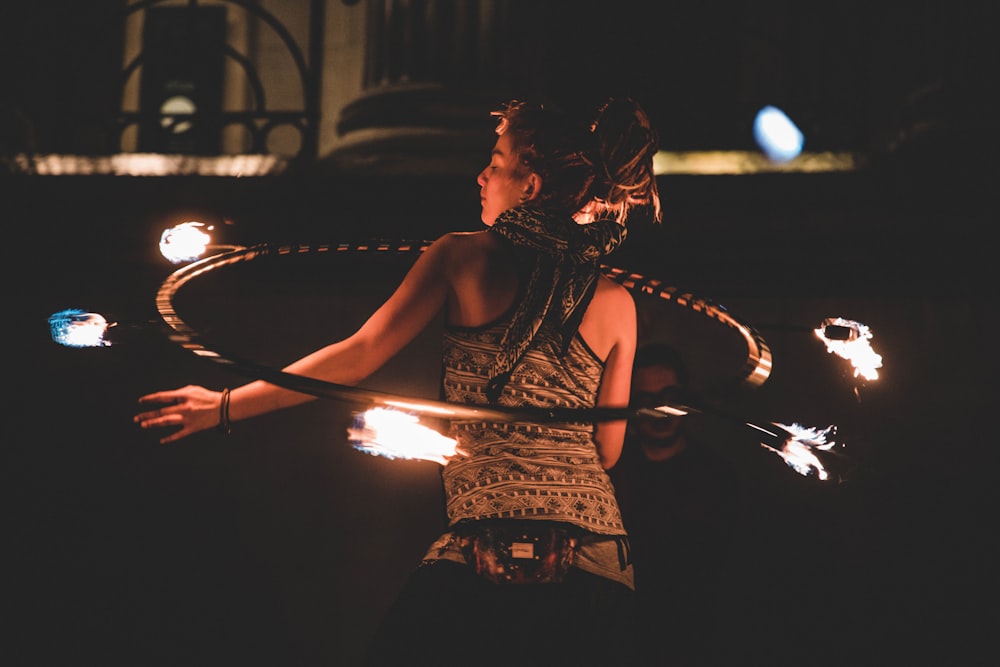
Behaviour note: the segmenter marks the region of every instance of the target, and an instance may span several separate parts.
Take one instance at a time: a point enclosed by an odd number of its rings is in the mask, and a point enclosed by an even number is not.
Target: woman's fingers
[[[172,404],[180,402],[181,398],[178,391],[174,390],[167,391],[155,392],[139,397],[138,402],[140,404],[155,403],[168,404]]]
[[[133,421],[143,429],[174,428],[171,432],[161,438],[159,442],[163,444],[174,442],[195,433],[212,427],[217,423],[219,412],[217,393],[201,387],[190,385],[178,389],[155,392],[140,397],[137,402],[144,408],[133,416]]]
[[[176,412],[168,412],[166,408],[140,413],[134,416],[133,421],[145,429],[156,427],[162,427],[179,425],[183,425],[184,418],[183,414]]]
[[[185,428],[169,434],[159,439],[159,444],[169,444],[189,435],[189,431]]]
[[[135,420],[138,421],[142,420],[143,421],[151,419],[162,416],[164,412],[163,408],[137,413],[135,416]]]

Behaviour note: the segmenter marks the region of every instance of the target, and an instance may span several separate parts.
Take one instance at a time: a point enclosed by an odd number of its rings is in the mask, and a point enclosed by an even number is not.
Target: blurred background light
[[[804,140],[803,134],[791,119],[781,110],[773,106],[768,105],[759,110],[755,118],[753,129],[754,137],[761,150],[774,162],[785,162],[798,156],[802,151]]]

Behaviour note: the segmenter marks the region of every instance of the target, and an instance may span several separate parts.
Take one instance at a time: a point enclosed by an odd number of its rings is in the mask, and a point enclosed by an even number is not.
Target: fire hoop
[[[184,285],[217,269],[269,257],[352,254],[374,252],[401,255],[419,255],[430,245],[431,241],[398,240],[327,244],[283,244],[263,243],[226,251],[189,264],[175,271],[164,280],[156,294],[156,307],[163,321],[170,329],[169,340],[197,355],[248,377],[264,380],[291,390],[323,398],[391,407],[429,416],[457,419],[487,419],[495,421],[609,421],[630,418],[635,412],[627,407],[551,408],[464,405],[381,392],[319,380],[285,372],[249,360],[241,359],[209,346],[200,334],[179,316],[174,305],[175,295]],[[763,338],[753,327],[737,318],[721,306],[654,279],[607,265],[600,265],[601,273],[635,293],[657,297],[717,321],[738,331],[747,345],[747,357],[737,380],[750,387],[759,387],[769,378],[772,362],[771,352]]]

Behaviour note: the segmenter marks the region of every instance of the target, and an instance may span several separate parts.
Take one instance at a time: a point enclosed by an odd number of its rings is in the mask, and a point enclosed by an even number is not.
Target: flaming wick
[[[242,250],[243,246],[211,244],[212,238],[205,232],[214,230],[214,226],[208,226],[196,221],[188,221],[167,229],[162,233],[159,245],[161,254],[170,262],[176,264],[195,261],[203,256],[210,249],[217,252],[237,250]]]
[[[162,233],[159,245],[161,254],[169,261],[175,264],[194,260],[199,258],[205,251],[211,239],[209,235],[201,230],[201,228],[212,229],[199,222],[189,221],[167,229]]]
[[[101,314],[86,312],[79,309],[65,309],[49,316],[48,321],[52,338],[57,343],[71,347],[99,347],[110,346],[111,342],[104,337],[110,327],[114,327],[117,323],[109,323]]]
[[[49,315],[48,322],[52,340],[61,345],[78,348],[91,347],[109,347],[126,341],[129,332],[147,330],[152,328],[160,329],[159,323],[152,321],[142,321],[138,320],[109,322],[107,317],[101,314],[74,308],[70,308]]]
[[[851,463],[845,459],[842,463],[835,460],[837,443],[827,438],[836,433],[837,427],[832,425],[824,429],[806,427],[796,424],[787,425],[774,422],[769,426],[761,426],[721,410],[699,407],[689,395],[685,400],[650,408],[641,408],[632,413],[633,417],[649,419],[664,418],[671,415],[681,415],[696,413],[741,425],[751,430],[759,437],[765,437],[759,444],[766,449],[780,456],[788,466],[803,476],[815,475],[820,480],[829,480],[832,472],[838,476],[838,481],[842,480],[842,473]]]
[[[829,480],[829,472],[821,459],[821,452],[831,452],[836,445],[835,441],[826,438],[836,432],[836,427],[831,425],[825,429],[805,427],[798,424],[785,425],[776,422],[772,424],[783,431],[781,435],[768,432],[778,441],[772,445],[762,442],[761,446],[779,455],[790,467],[803,476],[814,474],[821,480]],[[749,423],[750,426],[760,429]]]
[[[451,458],[462,452],[457,446],[457,441],[421,424],[416,416],[390,408],[373,408],[356,416],[354,426],[348,429],[348,437],[353,446],[363,452],[393,459],[417,459],[431,461],[445,466]]]
[[[852,363],[855,377],[861,376],[867,380],[873,380],[878,378],[877,369],[882,366],[882,357],[873,350],[869,342],[872,337],[872,333],[866,325],[839,317],[825,319],[820,327],[814,330],[817,337],[824,341],[828,352],[834,353]]]

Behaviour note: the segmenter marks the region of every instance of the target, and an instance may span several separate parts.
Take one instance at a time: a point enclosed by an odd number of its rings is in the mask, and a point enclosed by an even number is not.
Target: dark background
[[[722,603],[726,664],[983,664],[995,598],[994,502],[996,369],[993,341],[997,323],[992,236],[996,176],[995,9],[988,3],[930,3],[872,7],[856,2],[814,14],[795,3],[768,3],[755,24],[732,3],[673,4],[672,20],[619,22],[607,15],[562,17],[595,55],[650,63],[629,78],[659,121],[667,150],[749,148],[737,109],[773,97],[767,86],[750,89],[743,71],[768,49],[746,51],[731,38],[751,26],[765,36],[781,30],[799,46],[782,52],[785,76],[768,79],[815,132],[818,150],[857,150],[869,156],[869,167],[853,173],[662,177],[665,222],[636,225],[614,262],[714,300],[758,328],[774,352],[774,372],[763,388],[734,398],[728,408],[751,419],[837,425],[859,468],[845,484],[827,484],[799,476],[744,435],[707,425],[740,466],[749,496]],[[5,522],[5,652],[14,664],[353,664],[380,614],[442,524],[436,464],[384,460],[353,451],[343,437],[355,406],[326,401],[237,425],[231,437],[207,432],[167,448],[130,424],[138,395],[191,382],[219,388],[245,379],[173,345],[157,327],[154,294],[173,267],[157,256],[161,229],[192,217],[216,224],[230,243],[371,237],[424,238],[479,225],[474,178],[381,178],[331,172],[320,164],[261,179],[0,176],[7,248],[2,286],[10,317],[4,335],[8,384],[2,430]],[[254,266],[198,281],[178,299],[197,329],[256,360],[276,366],[348,332],[389,293],[407,259],[367,254],[284,266],[277,270]],[[81,109],[80,94],[99,100],[108,76],[92,75],[95,87],[82,86],[76,53],[115,63],[114,41],[100,39],[101,13],[57,2],[58,11],[2,9],[4,101],[43,115]],[[740,342],[725,327],[666,303],[645,304],[643,337],[671,339],[690,355],[700,382],[733,375],[739,362]],[[885,362],[878,381],[860,382],[808,332],[833,315],[866,323]],[[365,386],[421,396],[436,397],[436,343],[432,329]],[[48,338],[47,315],[68,307],[97,311],[120,323],[114,347],[83,350],[60,347]],[[547,66],[568,89],[610,76],[596,57],[589,75],[576,52],[554,49]],[[44,124],[37,139],[40,152],[77,152],[79,137],[59,136],[60,124]],[[625,50],[630,37],[665,48],[662,58]]]

